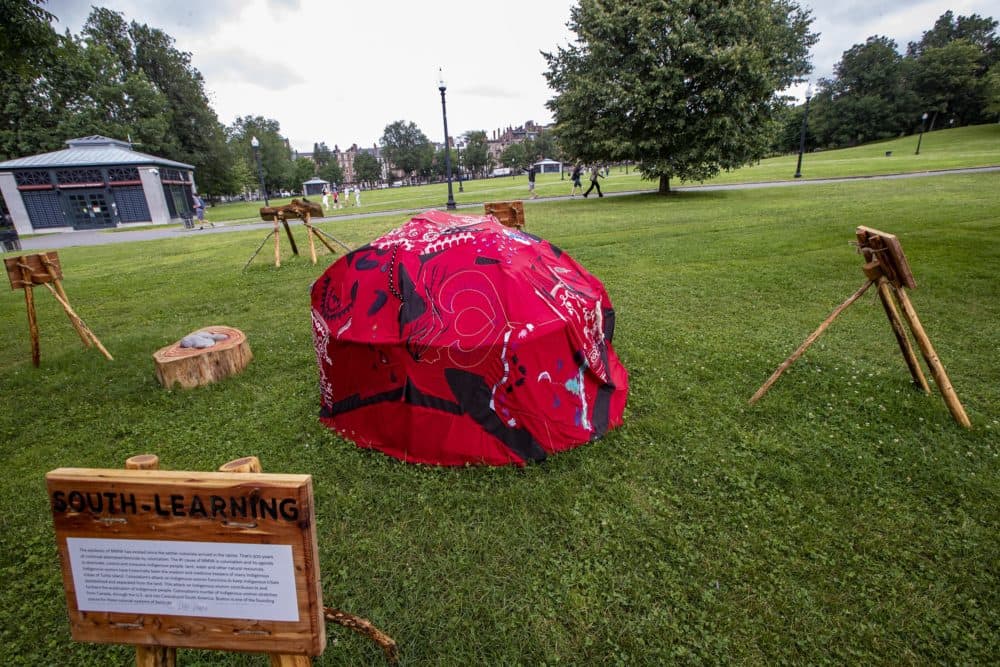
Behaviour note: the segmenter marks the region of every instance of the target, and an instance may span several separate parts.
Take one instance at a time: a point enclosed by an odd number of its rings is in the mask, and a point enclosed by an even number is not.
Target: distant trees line
[[[845,51],[835,68],[833,78],[821,79],[810,105],[808,121],[808,146],[824,148],[842,147],[911,133],[919,129],[923,113],[927,113],[926,130],[996,121],[1000,110],[1000,40],[996,35],[997,21],[990,17],[954,15],[950,10],[941,15],[919,41],[908,43],[905,53],[900,52],[895,41],[885,36],[875,35]],[[804,104],[786,109],[774,147],[779,152],[798,150]]]

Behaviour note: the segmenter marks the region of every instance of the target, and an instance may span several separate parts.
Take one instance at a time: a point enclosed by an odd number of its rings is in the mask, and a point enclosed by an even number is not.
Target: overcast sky
[[[222,123],[229,125],[239,116],[260,115],[277,120],[295,149],[311,152],[314,142],[325,141],[329,147],[370,146],[379,141],[386,125],[398,120],[413,121],[432,141],[441,141],[444,133],[437,79],[439,66],[446,79],[449,135],[458,136],[469,130],[493,130],[531,120],[544,124],[553,120],[544,103],[552,96],[542,73],[546,67],[541,52],[567,45],[573,37],[567,27],[571,0],[405,0],[131,0],[51,0],[43,6],[58,17],[57,30],[79,33],[93,3],[124,13],[126,18],[157,27],[175,38],[178,49],[192,53],[193,64],[203,75],[211,102]],[[901,52],[949,8],[957,15],[977,14],[1000,18],[997,0],[806,0],[799,3],[812,10],[820,40],[812,50],[813,78],[828,77],[844,51],[875,33],[895,39]]]

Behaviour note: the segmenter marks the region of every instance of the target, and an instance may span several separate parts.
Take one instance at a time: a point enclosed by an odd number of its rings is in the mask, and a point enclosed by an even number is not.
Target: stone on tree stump
[[[205,385],[239,373],[248,365],[252,358],[252,354],[244,333],[237,329],[222,325],[203,327],[192,333],[207,332],[214,334],[225,334],[227,338],[216,342],[212,347],[199,348],[193,347],[181,347],[180,341],[159,350],[153,355],[157,379],[165,387],[169,389],[178,384],[184,389]]]

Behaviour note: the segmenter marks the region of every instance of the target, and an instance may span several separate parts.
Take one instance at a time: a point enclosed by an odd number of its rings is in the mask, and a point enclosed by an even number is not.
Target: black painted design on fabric
[[[367,315],[370,317],[375,315],[386,303],[388,299],[388,294],[382,290],[375,290],[375,298],[372,304],[367,311]]]
[[[614,384],[609,383],[605,383],[598,388],[594,401],[594,405],[591,417],[591,422],[593,426],[593,432],[591,436],[591,440],[596,440],[603,436],[608,430],[609,426],[611,398],[616,388]]]
[[[492,258],[482,257],[477,257],[474,264],[481,265],[486,265],[501,264],[500,260]]]
[[[491,397],[490,389],[482,376],[457,368],[446,368],[445,378],[462,411],[489,433],[497,438],[524,461],[540,462],[546,460],[546,452],[526,429],[508,427],[489,406]]]
[[[399,288],[403,298],[403,302],[399,312],[400,332],[405,325],[416,320],[426,312],[427,308],[427,304],[424,300],[417,292],[414,283],[410,277],[404,265],[401,262],[398,267]]]
[[[604,338],[609,342],[613,342],[614,330],[615,330],[616,316],[613,308],[602,308],[603,332]]]
[[[366,244],[346,254],[345,257],[348,267],[352,266],[355,257],[361,253],[366,251],[372,248],[371,244]]]

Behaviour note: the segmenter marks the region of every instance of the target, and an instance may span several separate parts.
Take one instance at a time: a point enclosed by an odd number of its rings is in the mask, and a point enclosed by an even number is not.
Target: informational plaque
[[[73,639],[86,641],[309,655],[321,655],[326,645],[319,577],[311,476],[249,473],[210,473],[146,470],[60,469],[48,473],[46,479],[60,556]]]

